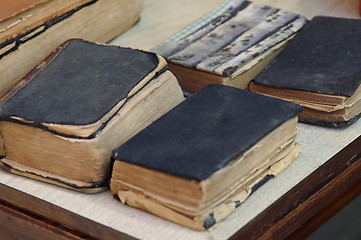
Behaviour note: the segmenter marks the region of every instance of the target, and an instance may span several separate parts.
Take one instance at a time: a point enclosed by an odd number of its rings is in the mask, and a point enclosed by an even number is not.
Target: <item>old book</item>
[[[300,15],[269,6],[259,5],[244,0],[229,0],[217,9],[154,48],[153,50],[166,58],[170,65],[170,70],[174,73],[183,89],[187,92],[193,93],[205,86],[212,83],[217,83],[246,89],[249,83],[279,52],[287,41],[291,39],[302,27],[306,23],[306,19]]]
[[[2,98],[0,120],[0,128],[2,152],[1,167],[11,172],[76,190],[87,192],[98,192],[108,187],[111,151],[183,100],[183,94],[175,78],[167,69],[166,61],[154,53],[114,46],[107,46],[79,40],[70,40],[61,45]]]
[[[48,55],[60,44],[70,38],[79,38],[104,43],[110,40],[134,24],[139,18],[142,7],[142,0],[119,0],[115,1],[111,0],[69,0],[65,1],[51,0],[2,0],[0,3],[0,70],[1,74],[0,89],[0,96],[16,84],[18,80],[33,68]]]
[[[278,57],[258,76],[250,86],[250,90],[259,93],[280,98],[298,103],[304,107],[304,111],[299,115],[300,120],[315,124],[333,127],[339,127],[346,126],[353,123],[360,117],[361,109],[361,53],[360,49],[361,35],[361,20],[353,19],[347,19],[328,17],[315,17],[290,43]]]
[[[289,165],[300,153],[300,146],[295,142],[297,115],[302,109],[299,105],[273,98],[267,97],[247,91],[222,85],[215,84],[206,87],[193,95],[115,150],[112,155],[114,163],[110,186],[112,192],[123,203],[149,212],[179,224],[198,230],[207,229],[234,211],[252,192],[269,179],[279,173]]]

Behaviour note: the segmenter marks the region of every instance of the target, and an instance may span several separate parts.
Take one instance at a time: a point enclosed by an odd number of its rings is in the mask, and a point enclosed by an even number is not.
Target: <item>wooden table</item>
[[[198,232],[182,227],[147,213],[119,204],[108,191],[93,195],[86,195],[6,173],[0,171],[0,239],[132,239],[136,238],[149,239],[253,239],[285,238],[302,239],[361,192],[361,120],[353,125],[345,129],[329,129],[303,124],[298,125],[299,133],[298,140],[303,146],[303,153],[292,165],[276,178],[271,180],[259,189],[233,214],[208,231]],[[112,44],[127,46],[148,50],[223,2],[223,0],[172,1],[160,0],[145,0],[145,8],[140,22],[127,32],[112,41]],[[315,15],[326,15],[359,18],[357,0],[268,0],[258,0],[253,2],[266,4],[298,12],[311,19]]]

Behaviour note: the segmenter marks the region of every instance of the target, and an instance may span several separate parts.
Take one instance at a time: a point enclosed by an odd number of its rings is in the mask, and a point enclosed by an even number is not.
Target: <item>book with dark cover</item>
[[[2,100],[0,116],[0,130],[4,149],[2,163],[7,170],[78,190],[91,192],[101,190],[107,185],[111,150],[116,147],[183,100],[182,92],[175,78],[167,69],[167,65],[164,59],[154,53],[114,46],[101,45],[79,40],[70,40],[61,45],[31,72],[25,76],[19,84],[5,95]]]
[[[2,0],[0,3],[0,72],[2,72],[2,78],[0,82],[0,96],[2,95],[17,83],[17,81],[33,68],[56,48],[61,43],[71,38],[79,38],[104,43],[112,39],[131,26],[139,19],[143,4],[143,0],[133,0],[129,1],[121,0],[116,1],[110,0],[69,0],[65,1],[51,0]]]
[[[339,127],[350,124],[357,120],[361,112],[361,91],[360,87],[361,81],[361,54],[360,50],[361,34],[361,20],[355,19],[348,19],[329,17],[315,17],[286,47],[278,57],[259,75],[255,78],[254,83],[250,85],[250,90],[272,96],[278,97],[296,102],[304,106],[305,110],[300,116],[304,121],[322,125]]]
[[[115,150],[111,155],[115,159],[111,181],[111,190],[122,202],[145,210],[185,226],[199,230],[208,228],[234,211],[247,197],[258,183],[272,175],[276,175],[286,167],[300,154],[300,147],[295,142],[297,115],[301,110],[300,106],[292,103],[268,97],[235,88],[222,85],[210,85],[193,95]]]
[[[157,46],[153,50],[167,59],[170,64],[170,68],[185,91],[192,93],[211,83],[218,83],[245,89],[250,81],[277,55],[287,41],[291,39],[304,25],[307,21],[303,16],[269,6],[255,4],[251,2],[242,0],[228,0],[224,4],[196,22],[187,27]]]

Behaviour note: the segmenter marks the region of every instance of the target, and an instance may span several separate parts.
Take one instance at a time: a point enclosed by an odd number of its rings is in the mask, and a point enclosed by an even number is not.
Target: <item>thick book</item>
[[[267,97],[237,88],[216,84],[207,86],[184,101],[122,145],[113,151],[112,156],[114,162],[110,185],[112,193],[123,203],[149,212],[184,226],[198,230],[209,228],[230,214],[254,191],[270,178],[277,175],[291,163],[300,153],[300,146],[295,142],[297,115],[302,109],[299,105],[274,98]]]
[[[269,6],[255,4],[248,1],[238,0],[228,0],[224,4],[196,22],[187,27],[151,50],[166,58],[170,65],[170,70],[174,73],[183,89],[187,92],[194,93],[208,84],[215,83],[227,85],[245,89],[253,78],[280,52],[282,48],[304,25],[307,21],[303,16]]]
[[[250,90],[256,92],[295,102],[303,106],[304,110],[299,116],[301,121],[331,127],[340,127],[350,125],[360,117],[361,109],[361,53],[360,49],[361,37],[361,20],[329,17],[315,17],[287,46],[284,50],[250,85]]]
[[[68,0],[64,1],[52,0],[2,0],[0,3],[0,70],[1,74],[0,87],[0,96],[16,84],[19,79],[36,66],[38,62],[42,61],[55,48],[63,42],[71,38],[79,38],[97,42],[105,43],[133,25],[139,18],[143,4],[142,0]]]
[[[84,192],[96,192],[106,189],[109,185],[110,161],[111,151],[185,99],[182,91],[174,76],[169,71],[165,60],[154,53],[108,45],[102,45],[80,40],[70,40],[65,42],[27,75],[1,99],[0,118],[0,126],[2,153],[1,165],[6,170],[21,175]]]

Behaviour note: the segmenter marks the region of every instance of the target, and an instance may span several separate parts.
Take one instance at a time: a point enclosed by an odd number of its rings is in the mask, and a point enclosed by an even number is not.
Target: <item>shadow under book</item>
[[[110,159],[111,151],[179,103],[184,99],[182,92],[175,78],[167,69],[166,61],[156,54],[133,49],[102,45],[78,40],[70,40],[61,45],[31,72],[25,76],[20,83],[3,97],[0,115],[0,126],[2,149],[1,165],[8,171],[76,190],[87,192],[95,192],[107,189],[110,170]]]
[[[112,192],[123,203],[147,211],[184,226],[198,230],[209,228],[230,214],[264,181],[277,175],[289,165],[301,152],[300,146],[295,142],[297,119],[297,114],[302,110],[299,105],[222,85],[209,85],[184,101],[115,150],[111,156],[115,160],[110,184]]]

